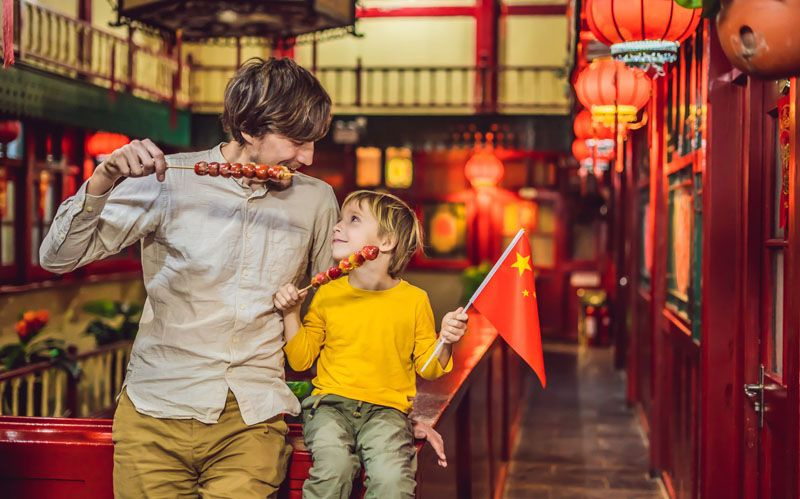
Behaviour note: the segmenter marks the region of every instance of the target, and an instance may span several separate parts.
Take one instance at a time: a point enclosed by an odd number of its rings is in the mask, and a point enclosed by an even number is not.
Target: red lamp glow
[[[15,140],[19,136],[20,130],[20,125],[19,121],[9,120],[11,121],[0,121],[0,144],[7,144]]]
[[[130,140],[127,136],[120,134],[105,132],[97,132],[89,139],[86,145],[86,150],[92,157],[107,155],[119,148],[130,142]]]
[[[492,187],[498,185],[504,174],[504,168],[503,163],[489,150],[483,149],[475,152],[465,165],[465,175],[473,187]]]

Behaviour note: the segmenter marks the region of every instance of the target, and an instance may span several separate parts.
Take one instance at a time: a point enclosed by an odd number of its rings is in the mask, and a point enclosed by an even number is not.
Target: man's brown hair
[[[389,236],[395,244],[389,266],[388,273],[395,278],[405,269],[414,254],[418,251],[423,251],[423,238],[420,224],[414,210],[398,197],[388,193],[366,190],[359,190],[349,194],[342,203],[342,208],[351,203],[363,209],[367,209],[374,216],[378,223],[378,237]]]
[[[272,57],[266,60],[258,58],[249,59],[238,69],[227,85],[224,97],[224,108],[221,119],[224,128],[240,145],[245,143],[242,131],[257,138],[267,133],[278,134],[297,142],[312,142],[320,139],[326,135],[331,121],[331,99],[315,76],[292,60],[287,58],[277,59]]]

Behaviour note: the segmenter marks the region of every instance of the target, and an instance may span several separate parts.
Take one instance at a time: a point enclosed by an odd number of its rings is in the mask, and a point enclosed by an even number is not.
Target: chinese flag
[[[537,374],[543,387],[546,385],[538,310],[534,281],[532,255],[528,239],[521,230],[487,277],[473,303],[483,316],[489,320],[503,338]]]

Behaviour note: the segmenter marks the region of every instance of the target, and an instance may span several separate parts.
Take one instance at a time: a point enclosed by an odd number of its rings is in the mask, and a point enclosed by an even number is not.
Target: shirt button
[[[240,310],[244,311],[246,307],[245,305],[240,305]]]
[[[248,233],[247,232],[246,237],[248,240],[252,239],[252,235],[251,233]]]
[[[90,206],[86,208],[86,211],[90,213],[94,211],[93,209],[94,208]]]

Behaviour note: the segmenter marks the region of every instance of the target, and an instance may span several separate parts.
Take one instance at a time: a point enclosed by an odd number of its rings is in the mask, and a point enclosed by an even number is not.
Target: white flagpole
[[[506,248],[501,256],[498,260],[469,300],[463,310],[463,313],[467,311],[499,268],[519,239],[524,233],[524,229],[520,229]],[[431,362],[440,352],[444,345],[444,340],[440,339],[435,349],[420,371],[424,373]]]

